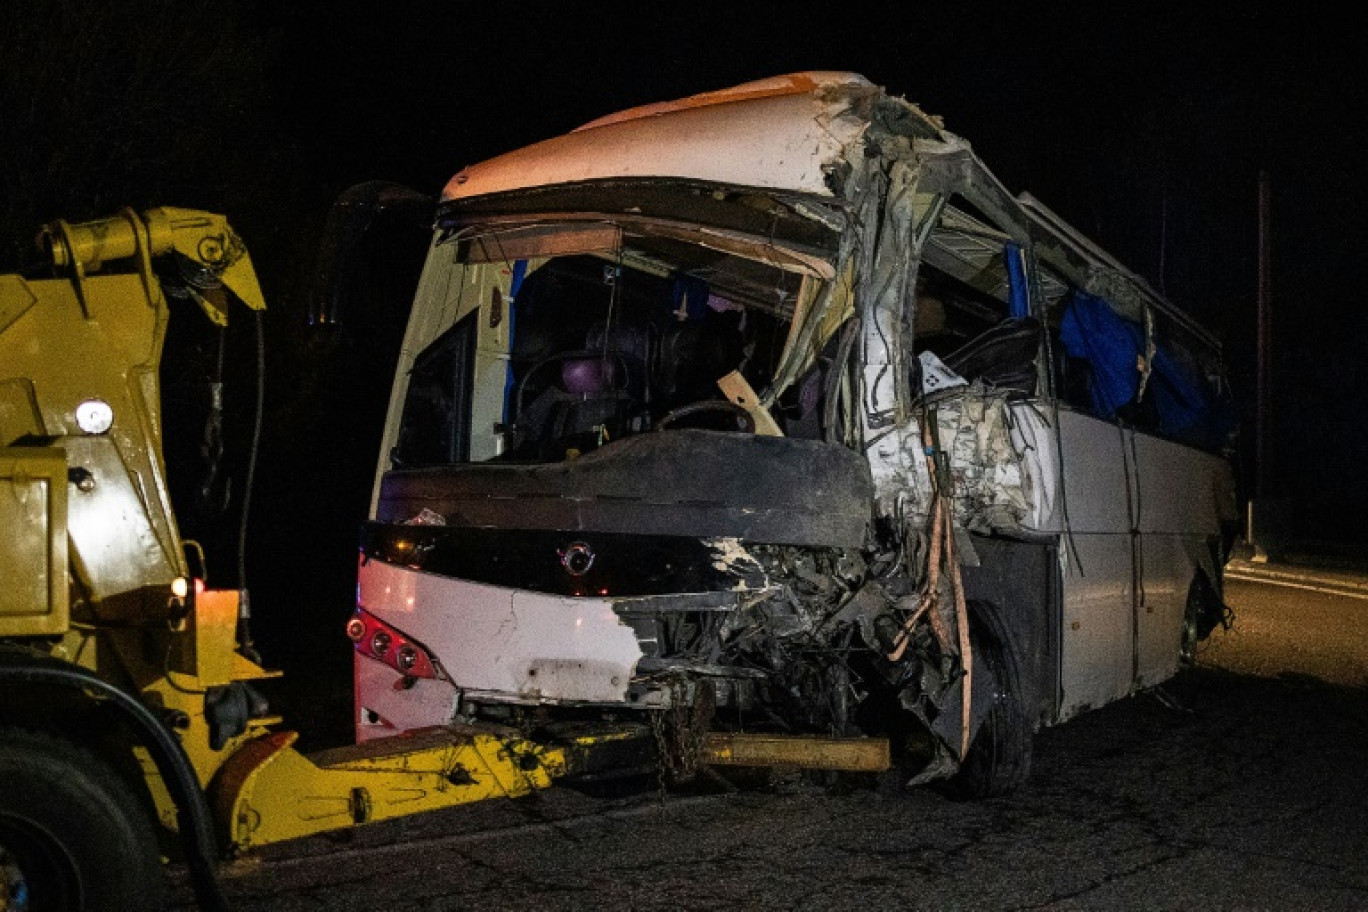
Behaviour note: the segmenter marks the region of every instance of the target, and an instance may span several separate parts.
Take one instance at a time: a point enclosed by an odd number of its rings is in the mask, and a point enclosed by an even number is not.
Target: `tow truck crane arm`
[[[75,225],[59,220],[41,230],[39,241],[58,269],[70,268],[79,285],[83,283],[86,273],[98,270],[106,261],[137,257],[150,268],[150,258],[174,251],[199,270],[186,276],[191,295],[215,325],[228,325],[227,309],[218,288],[226,287],[251,310],[265,310],[265,301],[247,248],[222,215],[180,208],[159,207],[140,215],[128,208],[117,216]],[[148,288],[150,300],[162,297]]]

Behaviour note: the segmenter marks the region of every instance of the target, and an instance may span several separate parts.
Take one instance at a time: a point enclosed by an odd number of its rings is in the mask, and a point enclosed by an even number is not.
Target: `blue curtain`
[[[1116,416],[1118,410],[1135,401],[1140,379],[1138,359],[1145,349],[1144,327],[1119,316],[1104,299],[1074,290],[1061,322],[1061,341],[1069,356],[1086,360],[1091,370],[1089,387],[1095,413],[1108,419]],[[1204,375],[1202,366],[1168,345],[1160,337],[1157,341],[1145,398],[1152,401],[1158,424],[1152,429],[1172,439],[1214,451],[1226,445],[1237,424],[1234,406]]]
[[[1090,388],[1095,413],[1106,418],[1114,417],[1118,409],[1135,399],[1140,377],[1136,364],[1144,344],[1144,332],[1142,327],[1117,315],[1104,299],[1079,291],[1074,291],[1061,323],[1061,341],[1070,357],[1085,359],[1091,367]]]

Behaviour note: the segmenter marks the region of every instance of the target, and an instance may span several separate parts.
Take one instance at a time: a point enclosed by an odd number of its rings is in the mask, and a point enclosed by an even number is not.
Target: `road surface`
[[[1236,615],[1232,629],[1214,633],[1196,667],[1159,693],[1142,694],[1038,734],[1032,780],[1011,797],[959,804],[930,789],[857,788],[837,792],[802,778],[782,777],[732,793],[702,782],[697,794],[660,796],[652,788],[610,801],[559,788],[518,801],[494,802],[267,850],[258,858],[228,865],[222,885],[236,910],[513,909],[569,910],[1092,909],[1368,909],[1368,656],[1368,600],[1340,590],[1324,591],[1232,578],[1226,596]],[[183,876],[173,871],[174,909],[194,908]]]

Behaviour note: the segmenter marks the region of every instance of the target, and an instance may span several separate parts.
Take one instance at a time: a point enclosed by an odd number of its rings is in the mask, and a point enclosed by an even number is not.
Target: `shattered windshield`
[[[438,240],[438,258],[450,265],[443,293],[460,296],[450,324],[415,358],[395,460],[403,467],[488,459],[537,462],[565,460],[642,432],[685,427],[815,438],[822,437],[823,348],[852,310],[848,298],[828,293],[837,283],[830,259],[736,231],[659,218],[628,219],[547,218],[449,227]],[[497,426],[496,446],[481,447],[480,433]]]

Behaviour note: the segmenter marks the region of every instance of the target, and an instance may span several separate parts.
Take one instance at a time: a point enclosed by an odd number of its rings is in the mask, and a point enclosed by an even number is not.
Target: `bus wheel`
[[[1200,639],[1198,634],[1201,592],[1200,580],[1194,580],[1187,599],[1181,631],[1179,654],[1179,669],[1191,668],[1196,664],[1197,650]]]
[[[155,835],[147,813],[115,771],[91,752],[54,736],[27,730],[0,728],[0,908],[8,910],[56,910],[60,912],[87,912],[161,908],[164,880]]]
[[[1216,626],[1228,624],[1228,611],[1221,602],[1205,575],[1199,573],[1191,583],[1186,603],[1180,643],[1179,656],[1180,668],[1190,668],[1196,664],[1198,645],[1209,636]]]
[[[1005,795],[1026,781],[1030,774],[1033,733],[1014,653],[998,639],[976,631],[973,637],[973,648],[977,664],[975,673],[986,677],[984,684],[991,687],[989,708],[958,771],[945,782],[945,791],[952,797],[964,801]]]

